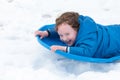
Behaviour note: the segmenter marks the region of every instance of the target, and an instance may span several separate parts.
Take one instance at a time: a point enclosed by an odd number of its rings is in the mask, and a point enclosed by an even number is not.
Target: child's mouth
[[[69,44],[73,41],[70,40],[68,41],[63,41],[67,44]]]

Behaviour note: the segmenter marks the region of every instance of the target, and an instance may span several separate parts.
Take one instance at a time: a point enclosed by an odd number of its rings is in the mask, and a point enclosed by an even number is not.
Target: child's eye
[[[59,35],[61,37],[64,35]]]
[[[66,33],[67,37],[69,34],[70,33]]]

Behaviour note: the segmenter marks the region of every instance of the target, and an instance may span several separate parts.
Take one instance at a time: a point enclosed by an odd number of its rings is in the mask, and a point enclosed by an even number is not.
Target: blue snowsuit
[[[80,26],[77,36],[75,43],[71,46],[69,48],[69,53],[72,54],[83,56],[89,57],[102,58],[107,58],[120,55],[120,25],[115,24],[113,25],[109,25],[103,26],[105,25],[98,24],[91,18],[88,16],[86,16],[80,15],[78,20],[80,24]],[[52,31],[50,31],[51,36],[52,35],[55,35],[58,34]]]

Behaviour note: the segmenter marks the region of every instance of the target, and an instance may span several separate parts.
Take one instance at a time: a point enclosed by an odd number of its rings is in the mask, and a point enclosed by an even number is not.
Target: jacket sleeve
[[[79,40],[76,44],[75,46],[71,47],[69,47],[69,53],[72,54],[79,55],[80,56],[93,57],[95,53],[97,48],[97,43],[96,45],[97,40],[96,39],[96,35],[95,34],[97,33],[92,33],[88,35],[90,36],[88,37],[84,37],[84,39],[83,40]]]
[[[48,37],[54,38],[58,38],[59,36],[57,32],[55,30],[55,24],[50,26],[53,26],[47,29],[48,33]]]
[[[59,36],[57,32],[56,33],[55,29],[49,29],[47,30],[49,35],[47,36],[53,38],[58,38]]]

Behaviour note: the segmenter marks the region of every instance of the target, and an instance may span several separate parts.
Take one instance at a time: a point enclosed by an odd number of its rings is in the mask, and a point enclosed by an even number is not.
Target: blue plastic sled
[[[56,53],[70,59],[76,60],[80,61],[89,62],[104,63],[110,63],[115,61],[120,60],[120,56],[116,56],[109,58],[94,58],[81,56],[70,54],[68,54],[62,51],[58,50],[54,53]],[[64,45],[66,44],[62,44],[64,43],[60,41],[59,38],[53,38],[55,39],[47,37],[43,39],[40,39],[39,35],[38,37],[37,35],[37,39],[39,43],[45,47],[50,50],[50,46],[54,44],[55,45]],[[52,24],[49,24],[51,25],[46,25],[40,28],[39,30],[46,30],[50,28],[52,28],[56,25]]]

